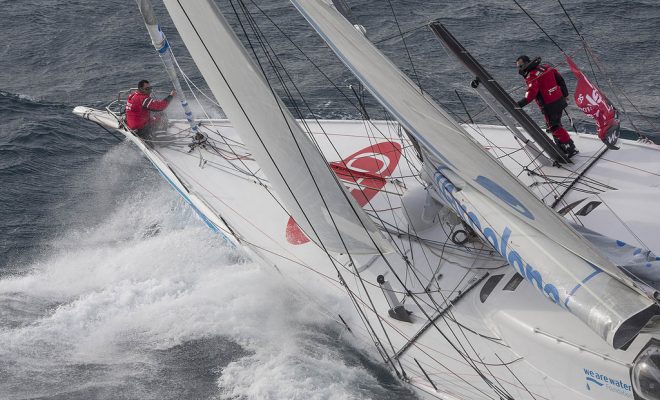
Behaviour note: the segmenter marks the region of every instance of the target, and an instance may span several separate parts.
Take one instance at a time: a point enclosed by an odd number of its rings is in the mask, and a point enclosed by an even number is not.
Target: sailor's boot
[[[555,136],[554,141],[566,156],[566,157],[570,159],[573,156],[579,153],[575,146],[575,145],[572,139],[569,139],[569,141],[565,143],[561,143]]]
[[[579,153],[572,139],[570,139],[568,143],[562,144],[563,148],[562,149],[566,154],[568,158],[570,158],[575,155]]]

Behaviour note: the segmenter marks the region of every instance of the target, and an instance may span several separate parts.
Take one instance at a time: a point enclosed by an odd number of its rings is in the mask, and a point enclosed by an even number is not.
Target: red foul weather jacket
[[[569,95],[567,87],[563,78],[556,69],[549,65],[545,64],[537,67],[529,72],[525,78],[527,85],[527,90],[524,101],[528,103],[535,99],[541,108],[560,100]]]
[[[150,121],[150,111],[161,111],[167,108],[169,101],[169,97],[161,100],[152,99],[149,94],[135,91],[128,96],[126,108],[126,121],[129,128],[135,130],[144,128]]]

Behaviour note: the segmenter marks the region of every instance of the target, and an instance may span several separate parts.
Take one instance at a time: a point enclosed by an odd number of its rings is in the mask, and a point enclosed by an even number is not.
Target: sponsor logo
[[[552,284],[545,281],[541,273],[533,266],[523,261],[518,252],[512,249],[509,245],[512,231],[509,227],[505,227],[501,235],[492,227],[482,223],[481,221],[473,211],[469,211],[465,204],[461,204],[453,195],[455,187],[440,171],[437,171],[434,177],[441,195],[446,201],[456,212],[462,220],[469,224],[474,231],[480,233],[483,238],[492,245],[495,250],[499,252],[520,275],[529,281],[550,299],[555,303],[562,306],[558,289]]]
[[[483,176],[479,176],[474,180],[487,190],[503,201],[519,213],[528,218],[533,220],[535,218],[528,209],[517,199],[514,196],[499,185],[488,178]]]
[[[613,378],[608,376],[587,368],[583,368],[585,376],[587,390],[597,390],[602,388],[626,397],[629,398],[633,398],[632,388],[630,384],[622,380],[623,379]]]
[[[340,161],[330,163],[331,168],[342,181],[356,187],[348,190],[362,208],[373,199],[387,183],[386,178],[392,174],[399,162],[401,154],[401,145],[396,142],[387,142],[379,143],[362,149]],[[310,241],[292,217],[290,217],[285,231],[287,240],[290,244],[299,245]]]

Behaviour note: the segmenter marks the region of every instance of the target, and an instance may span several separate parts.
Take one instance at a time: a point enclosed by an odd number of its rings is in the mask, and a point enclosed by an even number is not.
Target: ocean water
[[[320,296],[313,303],[289,290],[287,282],[249,260],[240,250],[227,248],[219,237],[211,232],[141,156],[136,149],[70,112],[75,105],[103,106],[144,77],[166,92],[168,83],[133,1],[0,0],[0,257],[0,399],[385,399],[417,397],[388,372],[371,348],[359,342],[326,315],[340,313],[353,322],[349,301],[319,287]],[[389,1],[352,2],[354,16],[367,27],[370,38],[459,119],[468,119],[455,91],[459,92],[470,115],[482,122],[494,122],[467,87],[471,77],[448,56],[423,23],[439,17],[507,89],[521,86],[513,63],[519,54],[540,55],[559,66],[571,86],[572,81],[558,49],[510,0],[391,1],[406,41],[399,39]],[[633,137],[635,129],[656,140],[660,121],[659,81],[660,3],[654,0],[626,1],[562,1],[614,85],[632,101],[622,103],[624,129]],[[250,1],[245,1],[316,114],[330,118],[354,118],[357,114],[278,30],[273,28]],[[356,82],[287,1],[272,0],[255,3],[343,89]],[[556,42],[590,72],[579,41],[557,2],[519,1]],[[154,1],[158,15],[182,66],[193,80],[200,77],[161,4]],[[579,129],[594,129],[574,108],[571,112]],[[238,29],[229,1],[218,2]],[[379,108],[367,98],[372,116],[381,117]],[[608,78],[597,76],[607,93]]]

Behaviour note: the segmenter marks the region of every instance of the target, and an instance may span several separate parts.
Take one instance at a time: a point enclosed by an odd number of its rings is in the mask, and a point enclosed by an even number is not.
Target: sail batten
[[[271,88],[226,21],[212,1],[165,0],[165,5],[190,53],[213,93],[246,145],[250,150],[286,209],[307,236],[325,249],[336,252],[367,253],[389,252],[391,248],[374,223],[345,190],[318,150]],[[286,227],[281,229],[284,236]]]

